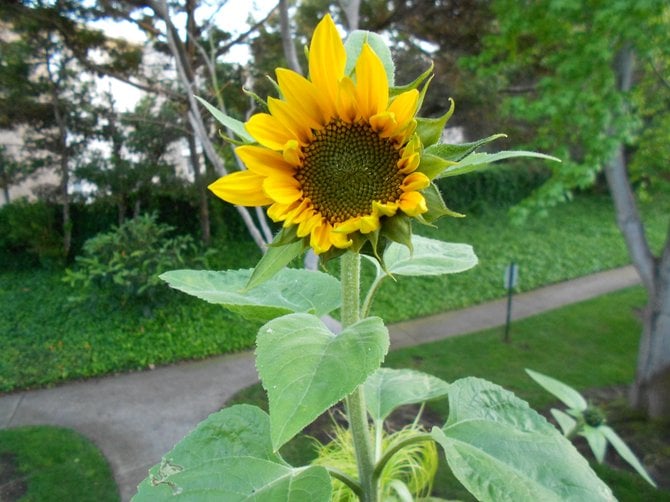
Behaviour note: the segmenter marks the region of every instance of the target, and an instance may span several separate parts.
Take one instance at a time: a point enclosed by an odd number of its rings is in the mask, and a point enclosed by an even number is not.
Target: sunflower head
[[[365,32],[355,32],[344,45],[330,16],[326,16],[316,27],[309,49],[309,79],[287,69],[276,69],[276,81],[281,97],[267,99],[267,112],[254,114],[244,126],[252,141],[237,147],[236,153],[247,169],[220,178],[209,187],[219,197],[234,204],[249,206],[268,206],[268,216],[283,226],[282,243],[292,240],[302,240],[325,258],[347,250],[370,251],[379,256],[379,247],[390,240],[408,243],[411,236],[411,219],[430,220],[445,206],[431,181],[431,168],[422,169],[421,156],[426,143],[439,139],[430,131],[443,128],[453,108],[442,118],[424,122],[416,116],[426,86],[418,90],[430,75],[430,70],[408,86],[397,88],[393,86],[393,66],[388,50],[378,36]]]

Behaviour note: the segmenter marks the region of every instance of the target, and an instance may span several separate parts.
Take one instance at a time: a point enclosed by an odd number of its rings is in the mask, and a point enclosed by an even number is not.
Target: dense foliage
[[[166,303],[153,309],[150,317],[145,317],[143,309],[132,302],[122,308],[102,295],[82,304],[67,301],[77,292],[62,282],[62,272],[33,269],[0,273],[0,374],[0,391],[40,386],[64,380],[137,369],[186,359],[199,358],[251,347],[258,326],[226,312],[218,306],[199,301],[167,288]],[[476,218],[454,219],[439,232],[451,242],[472,241],[481,264],[470,272],[451,277],[446,281],[436,278],[419,284],[410,277],[383,283],[372,311],[395,321],[431,314],[503,296],[502,276],[505,265],[515,259],[520,265],[520,286],[523,290],[628,263],[625,248],[613,222],[612,212],[605,198],[576,200],[574,204],[550,211],[549,218],[530,221],[521,226],[511,225],[504,210],[489,210]],[[216,268],[252,266],[260,255],[252,242],[218,239],[214,259]],[[653,205],[648,208],[651,218],[650,233],[660,245],[665,224],[663,220],[668,208]],[[553,223],[551,231],[546,228],[549,221]]]
[[[101,233],[84,243],[82,254],[76,258],[74,267],[66,271],[65,280],[73,287],[77,289],[82,296],[112,295],[125,305],[131,299],[140,303],[149,304],[155,302],[159,291],[164,289],[162,281],[158,277],[161,273],[173,269],[203,266],[206,261],[190,235],[170,236],[174,228],[168,225],[157,223],[156,214],[136,217],[105,233]]]

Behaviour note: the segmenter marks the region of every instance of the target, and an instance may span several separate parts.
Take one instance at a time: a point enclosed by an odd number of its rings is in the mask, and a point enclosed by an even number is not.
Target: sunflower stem
[[[350,394],[345,400],[348,419],[351,430],[356,457],[360,484],[363,493],[358,497],[364,502],[378,502],[377,484],[374,474],[374,458],[362,384]],[[341,258],[342,318],[342,325],[344,329],[360,320],[360,254],[347,251]]]

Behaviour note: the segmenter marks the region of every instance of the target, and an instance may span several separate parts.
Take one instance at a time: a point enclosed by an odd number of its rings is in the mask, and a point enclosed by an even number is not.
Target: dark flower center
[[[351,218],[371,214],[373,201],[384,203],[398,200],[402,192],[400,188],[405,175],[399,172],[397,164],[401,157],[401,153],[397,143],[387,138],[382,138],[367,123],[357,123],[351,124],[337,119],[332,121],[321,130],[314,132],[315,139],[303,149],[304,160],[295,177],[301,184],[304,196],[310,199],[316,211],[320,213],[332,224],[345,221]]]

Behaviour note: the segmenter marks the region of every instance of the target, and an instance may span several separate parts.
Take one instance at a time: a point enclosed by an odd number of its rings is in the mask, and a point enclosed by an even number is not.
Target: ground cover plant
[[[8,502],[19,501],[59,502],[67,500],[75,500],[83,502],[115,502],[119,500],[119,494],[110,467],[101,452],[89,440],[69,429],[47,426],[32,426],[0,430],[0,500]]]
[[[623,462],[610,452],[604,466],[593,465],[599,476],[607,482],[619,500],[634,502],[642,500],[670,501],[670,460],[668,439],[670,432],[667,424],[651,423],[627,409],[624,390],[633,378],[640,323],[634,313],[646,303],[643,288],[631,288],[578,304],[565,307],[513,323],[511,344],[501,343],[501,328],[393,351],[388,354],[384,365],[395,368],[409,368],[432,373],[449,382],[469,374],[498,382],[549,416],[549,408],[556,405],[556,400],[526,375],[524,368],[532,368],[570,383],[592,401],[603,408],[608,417],[608,422],[633,447],[661,488],[657,491],[648,485]],[[315,458],[313,437],[326,442],[333,431],[333,418],[326,415],[281,451],[290,462],[305,462]],[[445,464],[441,461],[434,489],[435,495],[469,501],[474,499],[451,478]],[[266,407],[266,399],[260,384],[245,389],[225,405],[248,403]],[[428,402],[424,417],[427,424],[440,423],[449,411],[446,399]],[[585,442],[577,442],[588,458],[592,460]]]
[[[148,318],[142,308],[131,305],[122,308],[99,295],[84,303],[67,301],[75,293],[63,280],[61,270],[27,269],[0,272],[0,392],[53,384],[65,380],[147,368],[152,366],[250,348],[258,326],[215,306],[169,291],[164,304],[156,306]],[[453,242],[472,242],[480,261],[478,266],[462,274],[425,279],[422,283],[409,276],[383,283],[371,311],[393,322],[453,309],[503,296],[502,279],[504,267],[513,258],[520,266],[520,289],[524,290],[628,263],[625,247],[615,225],[610,203],[606,197],[579,197],[570,204],[550,209],[547,218],[530,220],[520,225],[511,224],[504,208],[490,209],[477,216],[445,221],[438,232]],[[252,242],[229,241],[217,243],[218,268],[251,266],[259,255]],[[669,203],[656,203],[644,206],[650,221],[649,233],[660,245]]]

